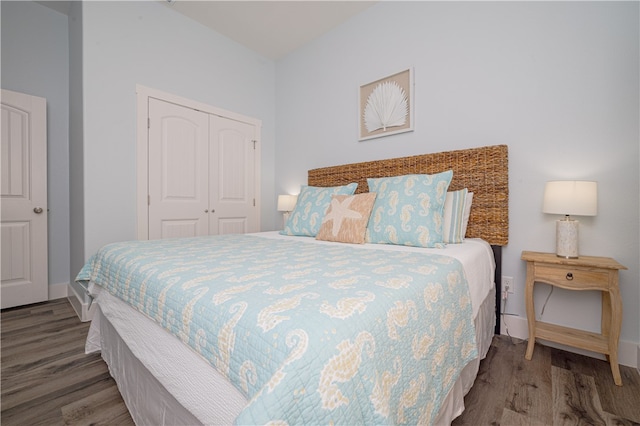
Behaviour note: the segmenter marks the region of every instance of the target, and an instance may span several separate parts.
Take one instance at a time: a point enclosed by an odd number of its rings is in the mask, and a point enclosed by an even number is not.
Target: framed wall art
[[[359,141],[406,132],[413,130],[413,68],[405,70],[378,80],[359,86]]]

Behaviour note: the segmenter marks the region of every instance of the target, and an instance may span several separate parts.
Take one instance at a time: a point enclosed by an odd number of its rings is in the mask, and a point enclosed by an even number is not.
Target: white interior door
[[[48,299],[47,209],[47,151],[46,128],[46,99],[2,89],[1,108],[1,219],[0,235],[2,255],[1,265],[0,304],[4,308],[40,302]]]
[[[149,196],[148,203],[149,225],[149,239],[180,237],[189,237],[208,234],[209,207],[208,198],[209,119],[208,114],[189,108],[149,97],[149,137],[148,144]]]
[[[214,212],[210,217],[210,234],[223,234],[259,232],[259,217],[256,199],[256,192],[255,175],[257,166],[256,143],[256,129],[254,125],[211,114],[210,119],[210,206]]]

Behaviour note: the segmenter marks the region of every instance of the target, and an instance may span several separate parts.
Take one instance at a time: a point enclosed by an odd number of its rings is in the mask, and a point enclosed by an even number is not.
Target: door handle
[[[36,207],[32,210],[37,214],[41,214],[43,211],[44,210],[40,207]]]

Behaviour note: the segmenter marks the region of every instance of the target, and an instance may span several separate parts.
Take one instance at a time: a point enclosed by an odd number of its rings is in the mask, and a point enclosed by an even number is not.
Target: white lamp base
[[[578,234],[579,222],[568,218],[556,221],[556,252],[557,256],[565,258],[578,258]]]
[[[283,213],[283,226],[286,226],[286,224],[290,215],[290,212],[287,212],[287,211]]]

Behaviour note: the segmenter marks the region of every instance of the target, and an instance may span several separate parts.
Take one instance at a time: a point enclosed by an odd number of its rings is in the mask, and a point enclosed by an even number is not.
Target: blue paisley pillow
[[[369,191],[378,193],[367,228],[367,242],[425,247],[444,247],[443,238],[443,211],[447,191],[454,172],[450,170],[445,172],[432,175],[407,175],[388,178],[367,179]]]
[[[284,228],[280,233],[284,235],[303,236],[316,236],[322,224],[322,221],[329,206],[333,195],[353,195],[357,187],[357,183],[351,183],[345,186],[329,187],[315,187],[304,185],[301,186],[301,191],[298,197],[296,205],[289,217]]]

